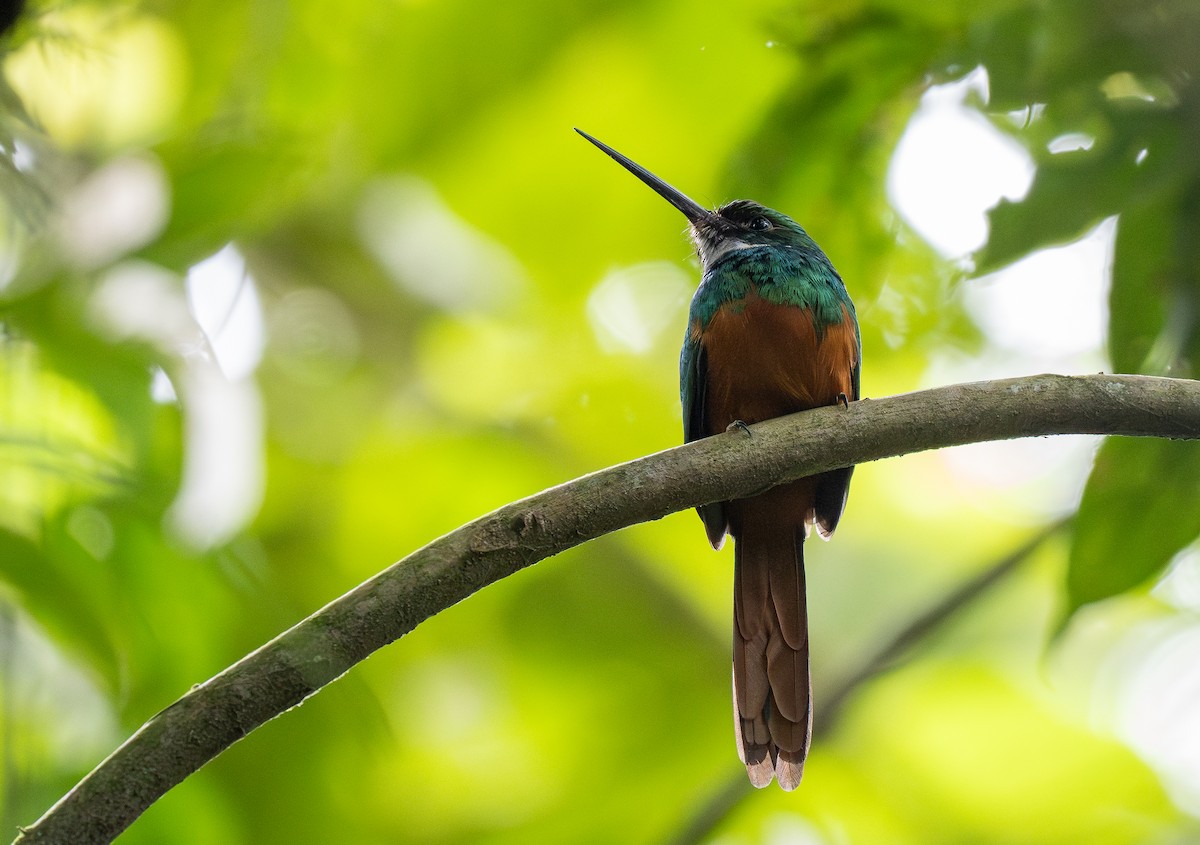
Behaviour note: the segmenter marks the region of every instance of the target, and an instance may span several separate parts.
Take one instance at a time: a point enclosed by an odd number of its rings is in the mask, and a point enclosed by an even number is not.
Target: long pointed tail
[[[784,790],[794,790],[800,781],[811,738],[812,705],[803,556],[804,528],[800,525],[753,519],[748,513],[736,538],[735,559],[733,659],[733,692],[738,750],[753,785],[762,788],[775,777]]]

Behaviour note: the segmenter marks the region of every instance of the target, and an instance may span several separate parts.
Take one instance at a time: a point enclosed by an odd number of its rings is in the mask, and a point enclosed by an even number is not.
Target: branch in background
[[[936,448],[990,440],[1058,434],[1100,434],[1200,438],[1200,382],[1137,376],[1041,376],[957,385],[801,413],[752,426],[750,438],[740,431],[719,435],[591,474],[503,507],[432,542],[335,601],[186,695],[152,718],[20,836],[16,843],[108,843],[168,790],[260,725],[298,704],[381,647],[406,634],[424,620],[486,586],[540,560],[610,532],[705,503],[747,496],[787,481],[844,466]]]
[[[986,594],[1032,556],[1041,545],[1066,527],[1071,519],[1063,519],[1044,528],[1011,553],[981,570],[915,618],[880,646],[857,671],[837,684],[815,712],[813,734],[828,736],[842,716],[851,697],[862,685],[895,666],[910,650],[937,631],[955,615]],[[702,805],[676,837],[670,840],[671,845],[696,845],[706,839],[739,806],[757,792],[739,768],[736,775],[720,786]]]

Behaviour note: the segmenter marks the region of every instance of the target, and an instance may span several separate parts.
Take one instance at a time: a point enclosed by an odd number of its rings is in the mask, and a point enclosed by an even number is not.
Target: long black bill
[[[695,224],[712,216],[712,212],[706,209],[664,181],[630,159],[577,127],[575,131],[615,160],[683,213],[690,223]]]

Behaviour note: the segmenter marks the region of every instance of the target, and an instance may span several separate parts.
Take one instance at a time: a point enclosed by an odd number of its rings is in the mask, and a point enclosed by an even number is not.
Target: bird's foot
[[[753,436],[746,422],[740,420],[735,420],[727,426],[726,431],[727,433],[736,429],[741,431],[748,437]]]
[[[836,404],[842,405],[843,409],[848,409],[849,400],[845,393],[839,393],[836,398]]]

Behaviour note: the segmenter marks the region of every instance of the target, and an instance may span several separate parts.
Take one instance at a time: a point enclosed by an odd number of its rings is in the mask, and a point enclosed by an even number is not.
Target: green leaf
[[[1100,448],[1079,509],[1068,568],[1068,616],[1084,605],[1114,596],[1143,585],[1163,571],[1174,555],[1200,535],[1200,510],[1194,506],[1200,499],[1200,443],[1148,438],[1109,438]]]
[[[120,687],[121,661],[109,619],[108,592],[103,586],[106,576],[93,559],[90,567],[81,566],[79,560],[85,553],[61,531],[62,525],[47,526],[48,531],[60,537],[56,551],[48,554],[21,535],[0,529],[0,578],[20,592],[22,605],[55,640],[76,655],[84,658],[90,668],[103,678],[111,691]]]
[[[1167,319],[1167,272],[1173,234],[1171,222],[1177,213],[1173,197],[1163,201],[1129,210],[1122,214],[1118,226],[1109,301],[1109,353],[1114,371],[1126,373],[1166,373],[1158,349],[1152,359],[1151,353]]]
[[[1196,214],[1200,207],[1200,181],[1194,172],[1188,173],[1182,156],[1170,158],[1178,163],[1174,179],[1161,178],[1162,188],[1143,201],[1123,209],[1118,227],[1110,301],[1109,349],[1115,371],[1193,377],[1200,346],[1200,223]],[[1162,145],[1150,153],[1152,158]]]
[[[141,251],[144,257],[178,271],[216,251],[231,239],[258,234],[279,218],[304,190],[302,179],[307,164],[298,140],[286,138],[259,139],[259,144],[242,143],[182,150],[172,147],[167,150],[174,202],[171,218],[161,238]]]
[[[1032,150],[1038,160],[1037,172],[1027,197],[1017,202],[1003,200],[989,213],[990,237],[978,260],[978,273],[994,271],[1040,248],[1065,243],[1077,238],[1102,220],[1156,196],[1165,184],[1179,181],[1181,174],[1172,135],[1179,129],[1160,113],[1141,109],[1105,109],[1105,113],[1094,116],[1088,127],[1074,126],[1075,132],[1086,128],[1094,137],[1094,148],[1053,154],[1043,148]],[[1039,139],[1044,133],[1040,128],[1035,134]],[[1149,149],[1148,158],[1141,154]]]

